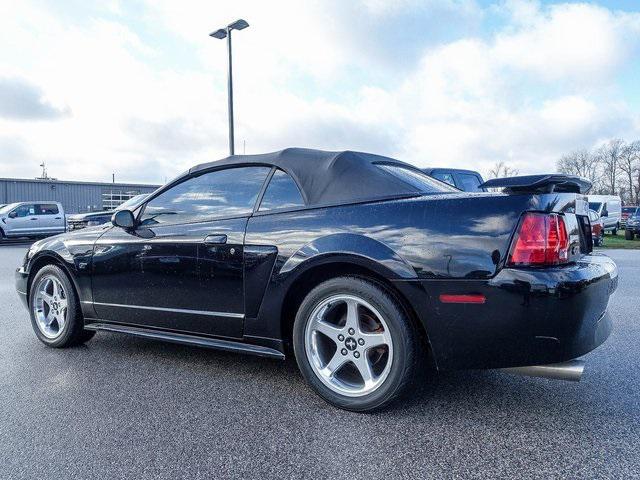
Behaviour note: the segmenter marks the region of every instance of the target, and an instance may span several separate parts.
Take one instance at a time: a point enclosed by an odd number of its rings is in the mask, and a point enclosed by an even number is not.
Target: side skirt
[[[285,354],[272,348],[228,340],[200,337],[186,334],[160,331],[136,327],[114,324],[97,322],[85,324],[85,329],[99,331],[107,331],[127,334],[139,337],[170,342],[180,344],[197,346],[227,351],[254,355],[262,357],[275,358],[285,360]]]

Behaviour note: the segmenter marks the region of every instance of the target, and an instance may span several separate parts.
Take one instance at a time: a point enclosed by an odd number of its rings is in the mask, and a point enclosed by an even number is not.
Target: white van
[[[6,237],[20,237],[43,236],[53,235],[64,232],[66,229],[65,217],[62,205],[56,202],[44,202],[21,202],[8,204],[0,208],[0,241]]]
[[[619,196],[611,195],[588,195],[589,209],[593,210],[599,214],[602,219],[605,232],[608,231],[615,235],[620,227],[622,204]]]

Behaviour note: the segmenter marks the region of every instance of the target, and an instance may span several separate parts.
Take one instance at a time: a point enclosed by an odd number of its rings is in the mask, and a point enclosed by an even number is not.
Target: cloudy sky
[[[226,68],[225,43],[208,37],[209,32],[237,18],[245,18],[252,26],[234,36],[237,152],[258,153],[291,146],[362,150],[394,156],[420,166],[447,166],[473,168],[483,172],[500,159],[524,173],[552,170],[559,155],[574,148],[594,146],[613,137],[640,139],[640,3],[636,0],[581,2],[450,0],[253,0],[140,0],[88,2],[84,0],[0,0],[0,177],[36,177],[44,160],[51,175],[63,179],[110,180],[112,171],[120,181],[162,182],[196,163],[221,158],[227,153]]]

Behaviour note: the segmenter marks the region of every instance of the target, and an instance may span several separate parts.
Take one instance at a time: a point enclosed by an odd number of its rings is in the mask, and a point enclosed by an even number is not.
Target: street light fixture
[[[232,30],[241,30],[246,28],[250,25],[243,19],[239,19],[224,28],[219,29],[208,35],[214,38],[221,39],[227,38],[228,60],[228,105],[229,127],[229,147],[230,155],[234,155],[235,150],[234,145],[234,129],[233,106],[233,93],[232,70],[232,55],[231,34]]]

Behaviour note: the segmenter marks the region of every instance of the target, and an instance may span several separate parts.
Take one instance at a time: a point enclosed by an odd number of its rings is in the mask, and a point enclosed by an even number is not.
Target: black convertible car
[[[580,365],[565,362],[587,353],[605,341],[612,328],[606,305],[617,284],[617,267],[607,256],[593,254],[585,193],[590,183],[577,177],[546,175],[488,181],[482,187],[504,187],[503,193],[465,193],[451,187],[402,162],[366,153],[288,149],[271,154],[236,156],[194,167],[149,196],[135,211],[119,210],[110,224],[92,227],[39,241],[31,247],[16,274],[17,289],[28,308],[37,338],[55,348],[82,343],[100,330],[278,358],[293,352],[304,378],[324,399],[340,407],[357,411],[376,410],[408,390],[424,349],[439,370],[523,367],[528,373],[567,378]]]

